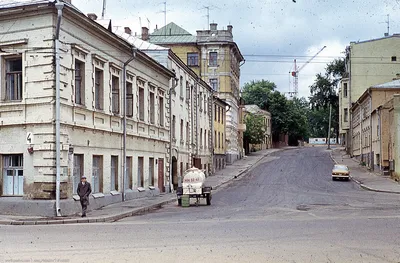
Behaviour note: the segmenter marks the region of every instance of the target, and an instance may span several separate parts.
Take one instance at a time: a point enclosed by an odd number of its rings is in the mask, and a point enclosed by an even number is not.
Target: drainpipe
[[[215,146],[214,139],[215,139],[214,136],[214,103],[215,105],[214,98],[214,92],[215,91],[211,90],[211,101],[210,99],[211,106],[211,110],[209,113],[209,118],[211,118],[211,130],[210,135],[211,133],[211,139],[212,145],[209,145],[209,149],[212,157],[211,160],[211,171],[209,171],[213,174],[215,173],[214,168],[214,144]],[[224,121],[225,123],[225,120]],[[224,132],[225,134],[225,131]]]
[[[381,117],[381,107],[379,107],[377,111],[378,117],[378,122],[379,136],[379,140],[380,154],[379,163],[380,171],[382,171],[382,140]]]
[[[370,112],[369,116],[370,120],[370,170],[374,171],[373,157],[372,144],[372,100],[371,89],[368,90],[368,95],[370,99]]]
[[[178,85],[178,79],[175,77],[176,78],[172,79],[172,84],[170,89],[169,90],[169,110],[170,130],[169,149],[170,154],[169,163],[170,170],[169,173],[169,182],[170,192],[174,191],[173,190],[173,185],[172,181],[173,177],[172,164],[173,163],[172,158],[172,148],[173,150],[172,143],[173,138],[172,123],[172,92]],[[179,155],[179,151],[177,151],[178,153]]]
[[[61,169],[60,160],[61,150],[60,146],[61,142],[60,137],[60,52],[60,43],[59,39],[60,35],[60,29],[62,16],[62,12],[64,7],[64,3],[60,2],[56,2],[55,6],[57,10],[57,21],[55,39],[55,52],[56,74],[55,78],[56,80],[56,107],[55,111],[56,115],[55,123],[56,129],[56,215],[61,217],[60,198],[60,177]]]
[[[126,82],[127,76],[127,71],[126,69],[130,62],[131,62],[135,59],[137,50],[138,49],[134,48],[132,50],[132,56],[124,63],[123,68],[123,167],[122,188],[122,202],[124,202],[126,198],[125,193],[126,186],[125,188],[125,186],[127,173],[126,150],[126,143],[127,133],[126,128],[127,116],[126,111],[127,113],[127,105],[126,101],[127,93],[126,87],[127,81]]]

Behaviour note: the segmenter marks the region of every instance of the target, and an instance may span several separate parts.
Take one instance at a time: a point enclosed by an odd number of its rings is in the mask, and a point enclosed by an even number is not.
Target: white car
[[[335,164],[332,170],[332,180],[340,179],[344,179],[349,180],[350,178],[350,173],[349,168],[345,165],[343,165]]]

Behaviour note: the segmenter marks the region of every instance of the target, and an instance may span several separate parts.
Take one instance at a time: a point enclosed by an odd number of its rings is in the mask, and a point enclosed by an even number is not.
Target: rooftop
[[[400,79],[395,79],[397,80],[393,80],[393,81],[381,84],[372,86],[371,88],[398,88],[396,89],[400,88]]]
[[[155,43],[161,43],[159,44],[166,43],[196,43],[196,36],[194,36],[184,29],[172,22],[157,30],[151,34],[150,35],[150,42]]]
[[[125,33],[124,29],[120,27],[114,26],[113,29],[113,33],[125,40],[137,48],[141,50],[168,50],[168,48],[162,47],[143,40],[138,37],[133,36],[129,34]]]
[[[268,111],[262,110],[259,106],[255,105],[245,105],[245,111],[253,114],[268,114],[266,115],[271,114]]]

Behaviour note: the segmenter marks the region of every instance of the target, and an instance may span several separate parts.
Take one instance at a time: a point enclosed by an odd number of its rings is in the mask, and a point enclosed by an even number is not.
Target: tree
[[[265,110],[267,109],[268,98],[270,93],[276,90],[276,85],[272,82],[264,80],[260,80],[262,81],[253,81],[244,85],[242,93],[242,97],[247,105],[252,104],[254,104]]]
[[[245,118],[246,127],[246,131],[244,132],[244,136],[250,144],[260,144],[264,142],[266,134],[264,120],[263,116],[258,115],[250,113],[248,113]]]

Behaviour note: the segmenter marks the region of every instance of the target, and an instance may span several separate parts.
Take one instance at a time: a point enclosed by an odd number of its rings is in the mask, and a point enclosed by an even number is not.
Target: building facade
[[[352,155],[359,159],[361,163],[372,169],[380,169],[382,172],[388,169],[388,159],[386,159],[386,148],[385,144],[390,140],[390,123],[383,123],[382,118],[388,119],[389,113],[383,109],[388,108],[387,102],[393,99],[393,95],[400,93],[400,80],[395,80],[395,81],[373,86],[366,90],[356,102],[351,110],[353,119],[352,126],[352,143],[353,147],[352,151]]]
[[[120,36],[164,66],[176,74],[174,84],[170,90],[169,112],[171,121],[171,141],[168,150],[170,154],[171,158],[169,162],[168,172],[170,172],[172,184],[175,190],[180,180],[180,178],[186,170],[194,166],[205,171],[207,175],[212,173],[212,108],[212,91],[210,86],[204,81],[174,53],[171,49],[153,44],[132,35],[130,29],[126,27],[122,29],[114,27],[114,33]],[[146,35],[147,28],[143,28],[143,32],[142,37]]]
[[[396,34],[382,38],[369,40],[365,41],[353,42],[346,48],[346,69],[345,78],[342,80],[340,94],[341,94],[340,113],[343,120],[339,122],[340,126],[341,136],[342,141],[346,142],[348,151],[351,154],[353,146],[351,140],[353,132],[351,130],[353,126],[353,117],[350,116],[348,124],[344,121],[346,108],[349,112],[353,105],[368,88],[375,85],[391,81],[400,73],[399,65],[400,57],[400,35]],[[347,86],[347,95],[345,90]]]
[[[67,2],[63,8],[60,32],[60,86],[61,101],[60,105],[61,139],[61,198],[69,200],[62,204],[62,213],[66,215],[81,176],[87,176],[92,185],[94,201],[90,205],[94,208],[120,201],[123,193],[125,198],[129,199],[149,194],[155,188],[163,192],[168,182],[167,165],[170,122],[168,114],[168,104],[170,83],[175,74],[158,63],[139,50],[134,50],[132,45],[89,18]],[[0,28],[11,28],[2,34],[0,45],[1,70],[2,74],[0,112],[1,116],[0,149],[1,159],[0,196],[19,196],[25,199],[54,199],[56,174],[55,128],[56,94],[55,42],[53,37],[56,32],[57,11],[52,1],[33,1],[0,9]],[[124,130],[127,134],[124,144]],[[126,149],[126,163],[123,159]],[[71,207],[77,209],[76,202]],[[126,178],[122,177],[126,170]]]
[[[227,151],[226,153],[227,163],[231,163],[243,156],[243,148],[242,141],[245,125],[241,121],[243,113],[243,107],[241,107],[240,92],[240,67],[244,61],[244,59],[237,45],[234,41],[232,31],[233,27],[229,24],[226,30],[218,30],[216,23],[210,24],[210,30],[201,30],[197,31],[197,36],[193,36],[185,30],[179,27],[175,23],[171,23],[149,35],[150,42],[169,47],[198,74],[202,79],[208,83],[217,94],[219,98],[223,99],[229,106],[230,110],[226,114],[226,133]]]
[[[213,101],[213,108],[214,106],[213,113],[214,111],[213,130],[214,135],[213,138],[213,149],[214,153],[213,155],[214,167],[214,171],[216,171],[225,168],[226,164],[226,112],[229,105],[223,101],[216,96],[214,96]]]
[[[246,118],[246,114],[253,114],[257,116],[262,116],[263,120],[265,135],[264,141],[260,144],[252,144],[244,145],[245,150],[246,148],[246,153],[253,151],[256,151],[268,149],[272,148],[272,136],[271,125],[272,127],[271,113],[267,111],[263,110],[256,105],[245,105],[245,116]]]

